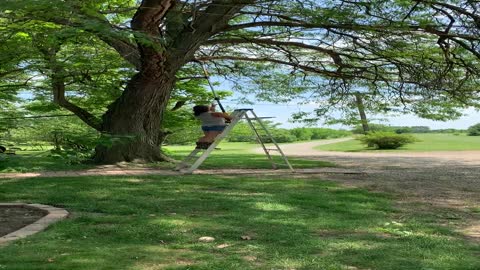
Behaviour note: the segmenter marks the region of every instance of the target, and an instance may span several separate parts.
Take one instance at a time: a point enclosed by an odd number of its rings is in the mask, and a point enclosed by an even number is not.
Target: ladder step
[[[267,149],[265,150],[272,151],[278,151],[280,150],[276,148],[274,149]]]

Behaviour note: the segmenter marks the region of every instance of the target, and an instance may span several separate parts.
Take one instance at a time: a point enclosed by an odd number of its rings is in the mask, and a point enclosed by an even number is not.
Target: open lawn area
[[[71,214],[70,218],[54,225],[43,232],[0,248],[0,269],[229,269],[463,269],[480,269],[479,247],[468,243],[464,238],[447,227],[438,225],[428,216],[405,213],[395,208],[389,195],[370,193],[361,189],[345,188],[316,177],[303,178],[258,176],[253,177],[235,176],[193,176],[96,177],[9,179],[0,180],[0,202],[25,202],[47,204],[66,208]],[[199,238],[205,236],[216,238],[213,242],[199,242]]]
[[[53,225],[45,231],[0,248],[0,269],[122,269],[141,270],[164,269],[324,269],[328,270],[375,269],[382,270],[441,269],[480,270],[480,244],[459,230],[477,217],[478,207],[469,205],[467,212],[452,208],[440,207],[416,200],[402,200],[395,184],[410,183],[399,175],[392,184],[392,168],[384,172],[390,177],[383,179],[381,175],[340,175],[336,177],[318,174],[192,175],[169,175],[64,177],[0,178],[0,203],[14,202],[46,204],[64,208],[71,213],[69,218]],[[259,145],[240,143],[224,143],[205,162],[203,169],[267,169],[271,166],[265,155],[250,152]],[[20,152],[17,156],[2,156],[1,172],[60,170],[75,170],[94,167],[86,164],[72,165],[46,152]],[[316,168],[336,165],[319,158],[294,157],[289,159],[295,168]],[[385,182],[392,189],[347,187],[339,184],[344,178],[351,182],[366,183],[369,176],[377,186]],[[191,151],[194,146],[165,146],[166,151],[174,158],[181,159]],[[465,175],[456,186],[475,191]],[[148,164],[144,167],[170,170],[174,164]],[[412,181],[418,187],[417,177],[421,172],[408,169]],[[450,178],[440,181],[443,187],[449,188]],[[214,237],[212,242],[201,242],[200,237]],[[118,164],[129,168],[142,166]],[[427,190],[430,182],[422,180],[428,186],[420,190]],[[405,185],[398,190],[406,190]]]
[[[85,163],[69,162],[71,159],[54,154],[49,151],[17,151],[17,155],[0,155],[0,173],[25,172],[52,171],[61,171],[78,170],[94,168],[96,165]],[[260,146],[256,144],[223,142],[219,146],[219,150],[215,150],[202,165],[199,169],[267,169],[272,168],[270,162],[265,154],[252,154],[249,150]],[[314,161],[297,158],[290,158],[289,161],[295,168],[306,168],[329,167],[335,166],[333,163],[324,161]],[[178,160],[182,160],[186,156],[194,149],[195,145],[188,145],[184,146],[163,146],[168,155]],[[143,167],[172,170],[176,165],[172,163],[130,164],[119,164],[120,167],[133,168]],[[283,161],[279,156],[273,156],[275,163],[282,165]],[[279,166],[279,168],[288,168],[285,166]]]
[[[395,150],[377,150],[372,148],[368,148],[358,140],[353,140],[325,145],[321,145],[314,148],[318,150],[332,151],[355,152],[365,151],[384,152],[413,151],[452,151],[475,150],[480,150],[480,136],[468,136],[465,134],[456,135],[452,134],[445,134],[423,133],[421,134],[411,134],[420,141],[410,144],[408,144]]]

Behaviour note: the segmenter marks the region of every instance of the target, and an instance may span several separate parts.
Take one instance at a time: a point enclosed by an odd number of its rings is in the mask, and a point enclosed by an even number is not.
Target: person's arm
[[[223,113],[223,117],[228,121],[229,121],[233,120],[233,116],[232,118],[228,113]]]
[[[214,103],[212,103],[209,108],[210,113],[211,112],[215,112],[216,110],[216,104]]]

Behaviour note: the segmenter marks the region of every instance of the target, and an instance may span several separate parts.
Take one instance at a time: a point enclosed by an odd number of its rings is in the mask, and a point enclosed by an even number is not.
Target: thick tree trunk
[[[160,76],[148,75],[144,73],[139,73],[132,78],[122,96],[113,103],[103,118],[102,130],[107,143],[96,146],[94,159],[96,163],[107,164],[112,164],[124,161],[128,162],[139,160],[148,162],[155,161],[165,161],[170,159],[161,152],[159,137],[163,116],[170,94],[175,82],[175,77],[173,72],[164,73]]]
[[[132,62],[131,57],[127,57],[125,47],[112,44],[111,40],[105,40],[110,44],[128,60],[136,65],[140,72],[131,79],[121,97],[112,104],[103,118],[100,131],[113,137],[112,144],[108,146],[100,145],[96,147],[95,162],[100,163],[113,163],[138,159],[149,161],[161,161],[167,159],[160,151],[160,136],[163,114],[175,82],[175,75],[182,65],[194,59],[194,54],[203,43],[222,29],[227,26],[229,21],[247,4],[253,4],[254,0],[233,1],[227,5],[214,4],[206,4],[206,10],[197,17],[193,17],[191,23],[187,26],[182,23],[169,22],[167,17],[165,22],[166,14],[175,7],[176,0],[142,0],[140,6],[131,21],[131,26],[137,39],[139,61]],[[166,27],[166,30],[176,29],[179,25],[179,31],[167,33],[168,39],[163,39],[162,27]],[[199,12],[201,7],[195,7]]]

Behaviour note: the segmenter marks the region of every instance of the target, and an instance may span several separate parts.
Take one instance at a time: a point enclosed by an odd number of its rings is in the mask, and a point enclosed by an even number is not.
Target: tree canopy
[[[3,94],[29,90],[36,100],[50,101],[58,106],[75,114],[88,125],[105,134],[132,136],[136,139],[106,148],[98,145],[95,160],[108,163],[133,159],[160,160],[165,158],[159,150],[164,116],[172,99],[184,103],[187,99],[205,100],[206,95],[201,93],[201,70],[196,62],[205,61],[217,72],[238,83],[249,92],[260,85],[258,93],[269,98],[299,96],[308,89],[321,98],[328,97],[329,106],[346,106],[344,101],[354,93],[365,95],[376,105],[385,103],[390,107],[404,106],[421,115],[432,118],[454,114],[457,107],[478,106],[480,18],[476,1],[421,1],[387,0],[373,1],[265,0],[81,0],[60,1],[44,0],[3,0],[0,9],[0,89]],[[277,88],[281,81],[288,82]]]

